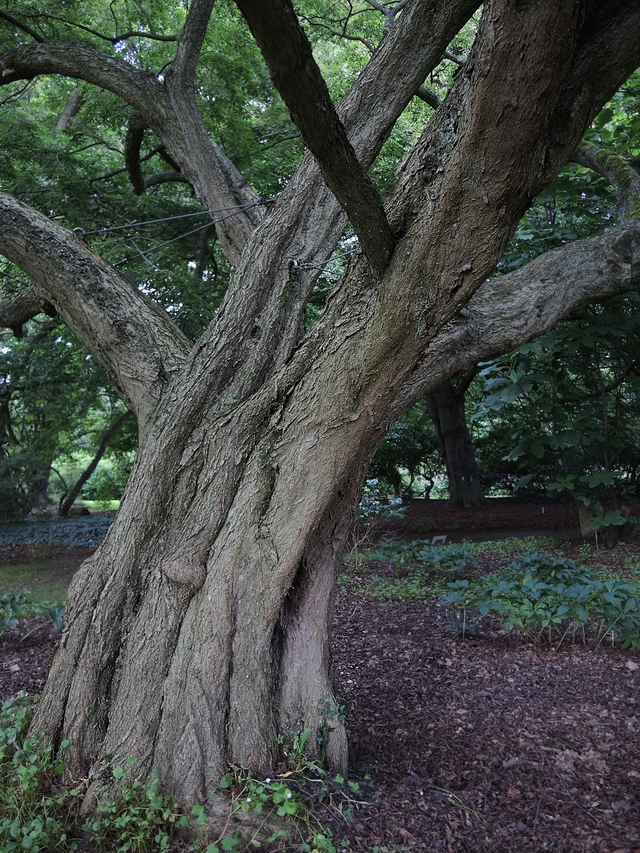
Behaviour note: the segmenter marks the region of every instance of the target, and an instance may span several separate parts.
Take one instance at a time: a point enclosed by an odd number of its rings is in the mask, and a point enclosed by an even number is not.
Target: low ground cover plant
[[[402,573],[400,577],[387,578],[375,573],[369,576],[365,591],[368,596],[378,600],[427,600],[436,596],[443,577],[459,576],[478,567],[476,561],[466,544],[456,544],[441,546],[433,546],[423,540],[415,540],[410,542],[400,541],[382,542],[377,549],[368,553],[368,561],[390,564]]]
[[[6,593],[0,597],[0,634],[10,628],[21,624],[25,626],[25,637],[43,625],[50,623],[58,632],[62,627],[65,609],[63,605],[47,603],[36,605],[23,593]],[[30,628],[25,621],[33,617],[45,620],[42,624]]]
[[[603,577],[599,572],[564,558],[535,553],[513,562],[499,573],[476,579],[461,579],[448,583],[439,600],[452,613],[450,625],[462,635],[478,635],[477,618],[489,616],[496,620],[507,633],[523,636],[534,642],[543,640],[559,645],[567,639],[597,648],[606,640],[626,648],[640,649],[640,584],[624,580],[617,576]]]
[[[289,746],[297,768],[263,781],[238,768],[232,768],[209,795],[217,800],[216,812],[223,814],[220,831],[212,831],[205,804],[195,806],[186,814],[162,791],[157,777],[144,780],[128,778],[134,759],[111,768],[111,781],[98,796],[97,806],[89,818],[80,818],[80,807],[87,780],[75,786],[63,783],[64,753],[71,744],[62,743],[58,755],[28,730],[34,707],[33,697],[23,695],[5,701],[0,712],[0,853],[23,851],[55,853],[82,849],[104,853],[150,853],[154,851],[182,850],[194,853],[214,853],[285,849],[302,853],[339,853],[331,835],[313,815],[308,803],[328,801],[348,817],[349,802],[358,789],[358,784],[329,776],[316,764],[303,761],[302,751],[310,729],[291,739]]]

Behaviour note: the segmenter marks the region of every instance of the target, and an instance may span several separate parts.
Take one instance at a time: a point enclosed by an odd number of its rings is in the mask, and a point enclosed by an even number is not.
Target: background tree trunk
[[[67,495],[61,501],[59,506],[58,515],[63,518],[68,517],[70,511],[75,501],[78,497],[83,487],[91,477],[105,453],[109,443],[114,434],[119,428],[133,413],[128,411],[118,417],[114,423],[108,428],[102,438],[94,456],[89,464],[72,487]]]
[[[465,408],[465,398],[466,386],[458,391],[448,379],[425,397],[425,406],[435,426],[446,467],[449,487],[449,505],[453,507],[477,507],[486,503],[481,487],[473,443],[466,421]]]

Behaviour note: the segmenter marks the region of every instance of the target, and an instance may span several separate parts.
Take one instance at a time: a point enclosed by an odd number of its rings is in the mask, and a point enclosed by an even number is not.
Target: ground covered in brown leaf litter
[[[603,647],[595,651],[569,645],[554,648],[518,643],[490,630],[478,639],[462,641],[446,630],[446,614],[431,602],[374,602],[363,595],[363,577],[354,569],[347,571],[337,603],[333,648],[337,687],[348,708],[352,777],[362,783],[354,798],[352,819],[348,823],[329,808],[321,818],[356,851],[430,850],[505,853],[551,851],[562,853],[640,853],[640,654]],[[22,688],[34,693],[41,687],[56,634],[45,626],[24,639],[10,630],[0,637],[0,700]],[[552,506],[544,519],[549,533],[566,526],[560,514],[554,522]],[[640,554],[640,545],[635,539],[623,546],[625,555]],[[580,542],[567,545],[567,554],[577,559]],[[489,555],[480,559],[490,571],[497,560]],[[530,508],[521,518],[534,518]]]

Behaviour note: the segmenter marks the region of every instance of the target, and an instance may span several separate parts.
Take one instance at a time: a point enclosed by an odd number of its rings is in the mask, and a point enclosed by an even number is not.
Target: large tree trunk
[[[458,391],[449,379],[425,397],[425,404],[435,426],[446,467],[449,487],[449,507],[477,507],[486,503],[481,487],[473,443],[466,421],[465,408],[465,389]]]
[[[345,729],[329,711],[335,704],[329,666],[330,627],[337,561],[367,454],[353,458],[354,438],[371,446],[372,425],[368,418],[337,416],[342,388],[329,390],[321,377],[297,379],[285,412],[278,406],[277,389],[221,416],[194,404],[194,386],[190,387],[159,416],[155,433],[143,443],[118,518],[100,549],[75,577],[69,596],[67,623],[33,724],[72,741],[70,772],[82,774],[93,756],[108,755],[120,762],[135,754],[137,774],[157,770],[177,796],[187,802],[202,800],[230,763],[256,770],[272,768],[278,757],[277,733],[289,736],[309,726],[316,736],[324,726],[332,730],[323,745],[327,766],[345,773],[347,758]],[[317,394],[325,401],[323,410],[310,403]]]

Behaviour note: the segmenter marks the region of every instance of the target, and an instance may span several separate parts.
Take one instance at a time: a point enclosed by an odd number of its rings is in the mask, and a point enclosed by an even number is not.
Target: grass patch
[[[15,565],[0,566],[0,596],[9,593],[23,592],[36,605],[47,605],[53,602],[62,604],[66,600],[69,583],[80,565],[81,560],[56,562],[46,561]]]
[[[549,550],[557,549],[561,540],[556,536],[535,535],[522,538],[515,537],[486,541],[476,541],[464,540],[465,545],[470,553],[475,556],[489,555],[500,556],[521,556],[544,549]]]

